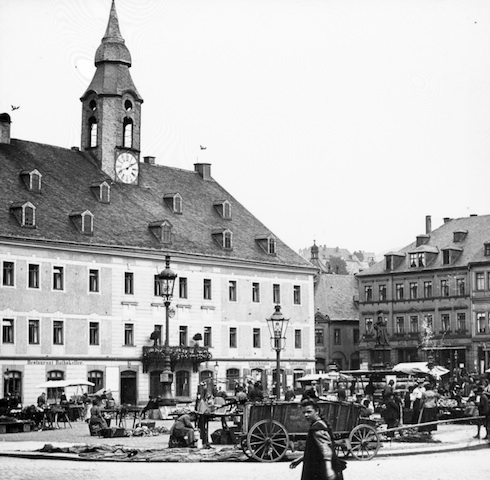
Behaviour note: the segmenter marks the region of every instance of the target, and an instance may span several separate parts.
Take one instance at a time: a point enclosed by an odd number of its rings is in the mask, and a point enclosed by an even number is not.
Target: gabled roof
[[[0,237],[12,237],[35,241],[48,241],[67,242],[84,245],[119,247],[221,257],[271,264],[312,268],[310,263],[277,238],[277,254],[273,256],[267,255],[255,240],[256,236],[273,234],[222,187],[213,180],[206,181],[196,172],[165,166],[140,163],[140,175],[139,186],[118,184],[108,180],[111,185],[111,204],[99,203],[91,191],[91,185],[105,177],[91,156],[85,152],[20,140],[13,139],[10,144],[0,144],[0,163],[2,170],[2,187],[0,191]],[[8,211],[11,203],[19,200],[32,202],[36,209],[36,229],[23,229]],[[94,235],[90,237],[80,234],[70,223],[70,213],[88,210],[94,215]],[[36,168],[43,174],[43,195],[34,195],[26,191],[18,171]],[[148,227],[149,223],[171,218],[172,226],[172,245],[162,245]],[[180,192],[185,199],[186,207],[182,215],[173,216],[162,198],[166,192]],[[233,230],[233,251],[225,251],[216,244],[211,234],[212,229],[218,228]],[[214,202],[216,198],[230,199],[234,206],[233,220],[225,220],[218,217],[215,212]]]
[[[484,255],[484,245],[488,238],[488,233],[490,230],[490,215],[476,216],[473,215],[469,217],[464,217],[455,219],[451,219],[435,230],[431,231],[429,241],[416,249],[416,243],[415,241],[395,254],[407,254],[411,252],[422,251],[429,252],[436,255],[435,260],[431,262],[427,269],[431,270],[441,268],[447,269],[448,265],[443,263],[442,249],[448,249],[461,251],[461,254],[451,263],[450,267],[466,267],[469,263],[482,262],[489,262],[490,258]],[[385,263],[384,259],[368,269],[358,274],[359,277],[386,273],[385,268]],[[413,271],[417,269],[409,268],[409,255],[406,255],[404,259],[391,271],[398,272]],[[465,230],[468,232],[462,241],[454,242],[454,232]],[[421,267],[418,271],[423,270]]]
[[[358,293],[357,280],[355,276],[351,275],[342,275],[320,274],[315,285],[315,308],[321,313],[328,316],[331,320],[358,320],[359,316],[358,308],[354,302],[354,298]]]

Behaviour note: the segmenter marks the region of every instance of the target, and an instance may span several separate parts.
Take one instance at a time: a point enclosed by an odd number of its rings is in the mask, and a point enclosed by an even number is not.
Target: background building
[[[363,367],[380,367],[399,362],[425,360],[431,354],[437,363],[454,371],[483,372],[489,367],[490,269],[490,216],[472,216],[455,219],[446,218],[443,225],[432,232],[430,215],[426,219],[426,233],[416,236],[416,241],[401,250],[385,254],[385,259],[359,275],[361,344],[361,362]]]
[[[328,365],[335,363],[339,369],[359,369],[359,319],[357,278],[352,275],[337,275],[332,273],[319,258],[317,245],[312,245],[311,250],[311,263],[318,268],[318,273],[315,279],[315,346],[316,368],[318,372],[328,370]]]
[[[130,76],[131,56],[121,34],[113,2],[107,29],[95,56],[96,73],[82,97],[81,147],[68,149],[10,138],[10,115],[0,115],[0,163],[3,175],[0,196],[0,313],[1,317],[0,362],[3,375],[2,394],[18,394],[24,404],[33,403],[40,392],[37,385],[49,379],[88,378],[99,388],[111,389],[117,402],[136,404],[161,391],[159,362],[142,361],[145,348],[161,340],[151,333],[164,330],[165,312],[156,277],[165,265],[165,255],[171,255],[171,268],[178,274],[172,305],[169,344],[180,348],[182,360],[175,364],[174,394],[183,401],[194,398],[198,382],[212,377],[228,390],[248,378],[261,379],[265,387],[271,383],[275,363],[265,319],[271,316],[277,303],[290,321],[285,350],[282,354],[283,383],[314,370],[314,331],[313,286],[314,268],[273,234],[212,178],[210,163],[196,163],[194,172],[155,164],[155,157],[141,155],[142,99]],[[200,350],[195,350],[193,338],[199,338]],[[204,352],[211,352],[212,361]]]

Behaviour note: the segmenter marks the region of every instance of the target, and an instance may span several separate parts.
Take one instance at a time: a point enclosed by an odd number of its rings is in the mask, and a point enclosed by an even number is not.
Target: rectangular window
[[[425,265],[425,253],[418,253],[417,256],[418,266],[420,267],[424,267]]]
[[[479,272],[477,273],[476,274],[476,290],[481,291],[483,291],[485,288],[485,279],[484,274],[483,272]]]
[[[40,287],[39,275],[40,275],[39,265],[37,264],[29,264],[28,269],[28,288],[37,289]]]
[[[273,303],[278,304],[280,304],[281,303],[280,286],[279,284],[273,284]]]
[[[450,293],[449,286],[449,281],[444,279],[442,280],[441,281],[441,296],[445,297],[449,297]]]
[[[253,348],[260,348],[261,346],[261,333],[260,328],[254,328],[253,331]]]
[[[64,341],[64,322],[62,321],[55,321],[57,320],[53,321],[53,344],[56,345],[63,345]]]
[[[417,267],[417,253],[410,253],[409,256],[410,267],[413,268]]]
[[[372,335],[373,333],[373,319],[371,318],[365,318],[365,333],[368,335]]]
[[[230,327],[229,332],[229,347],[232,348],[237,348],[237,328],[235,327]]]
[[[179,277],[179,298],[182,298],[187,299],[188,297],[188,285],[187,278],[185,277]]]
[[[99,292],[99,270],[94,269],[90,269],[89,272],[89,292],[95,292],[95,293]]]
[[[212,296],[212,288],[211,279],[204,279],[203,284],[203,298],[206,300],[211,300]]]
[[[426,314],[425,316],[424,314],[425,331],[429,330],[433,331],[433,318],[432,314]]]
[[[449,332],[450,330],[450,315],[448,314],[442,314],[441,317],[441,328],[442,332]]]
[[[29,320],[28,329],[28,340],[29,344],[39,344],[40,342],[40,327],[39,320]]]
[[[419,329],[418,324],[418,316],[410,316],[410,332],[413,333],[418,333]]]
[[[486,314],[482,312],[478,312],[477,314],[476,312],[476,323],[477,333],[486,333]]]
[[[13,344],[14,342],[14,320],[12,319],[3,319],[2,324],[2,342],[5,344]]]
[[[97,322],[90,322],[89,325],[89,344],[92,345],[99,345],[99,323]]]
[[[53,290],[57,290],[61,291],[64,290],[64,267],[58,266],[54,266],[53,269]]]
[[[443,265],[446,265],[450,263],[450,250],[447,249],[442,251],[443,255]]]
[[[424,281],[424,298],[431,298],[432,296],[432,281]]]
[[[400,283],[398,284],[396,284],[396,299],[399,300],[403,300],[404,298],[404,285]]]
[[[2,284],[5,286],[14,286],[14,263],[9,261],[4,261],[3,264],[3,273]]]
[[[457,278],[456,281],[457,295],[464,296],[465,294],[465,279],[463,278]]]
[[[465,333],[466,331],[466,314],[464,313],[457,313],[457,328],[460,334],[461,333]]]
[[[335,328],[333,334],[334,332],[333,341],[334,345],[340,345],[341,343],[341,331],[339,328]]]
[[[323,346],[324,344],[324,332],[323,328],[315,328],[315,345],[319,346]]]
[[[359,329],[355,328],[353,330],[353,342],[354,344],[358,344],[360,339],[360,333]]]
[[[203,346],[206,347],[212,347],[212,327],[208,326],[206,326],[204,327]]]
[[[229,281],[229,301],[234,302],[238,301],[237,300],[237,282],[235,281]]]
[[[134,346],[134,325],[131,323],[127,323],[125,324],[124,325],[124,345],[127,346]]]
[[[396,333],[399,334],[403,334],[405,333],[404,318],[403,316],[397,316],[396,319]]]
[[[132,272],[125,272],[124,279],[124,293],[127,295],[134,295],[134,273]]]
[[[162,289],[159,274],[155,274],[154,277],[154,296],[158,296],[158,297],[162,295]]]
[[[382,301],[382,302],[387,300],[387,292],[386,285],[380,285],[379,288],[379,300]]]
[[[298,329],[294,331],[295,335],[294,337],[295,339],[295,348],[298,349],[302,348],[302,339],[301,330]]]
[[[410,299],[417,299],[418,297],[418,284],[415,282],[411,282],[410,285]]]
[[[258,303],[259,301],[260,303],[260,284],[256,282],[253,282],[252,285],[252,302]]]
[[[368,302],[372,301],[373,300],[372,295],[372,286],[365,286],[365,291],[364,289],[365,297],[365,301]]]
[[[294,285],[293,288],[293,303],[296,305],[300,305],[301,303],[301,287],[298,285]]]
[[[186,326],[180,326],[179,329],[179,345],[182,346],[187,346],[188,344],[188,327]]]

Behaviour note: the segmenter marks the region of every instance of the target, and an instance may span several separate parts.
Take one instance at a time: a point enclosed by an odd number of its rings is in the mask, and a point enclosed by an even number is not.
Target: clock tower
[[[113,0],[106,32],[95,54],[96,71],[88,88],[81,98],[82,108],[81,149],[92,153],[98,161],[101,169],[115,181],[131,184],[138,184],[140,147],[141,107],[143,101],[132,80],[129,70],[131,66],[131,56],[121,35],[114,0]]]

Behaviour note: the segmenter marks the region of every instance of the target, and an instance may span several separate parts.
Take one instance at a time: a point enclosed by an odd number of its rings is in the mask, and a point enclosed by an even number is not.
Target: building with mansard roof
[[[464,218],[446,218],[439,228],[432,230],[430,215],[426,219],[426,231],[416,237],[415,241],[399,251],[387,252],[383,261],[358,274],[360,299],[359,303],[361,335],[360,351],[362,366],[372,368],[381,367],[400,362],[424,360],[432,356],[436,362],[456,373],[462,371],[482,373],[489,368],[490,334],[490,215],[480,216],[472,215]]]
[[[248,379],[260,379],[265,387],[271,384],[275,366],[275,353],[271,348],[266,321],[278,303],[289,322],[281,366],[282,384],[290,384],[315,369],[313,291],[314,267],[286,245],[213,178],[210,163],[196,163],[193,172],[155,163],[155,158],[142,155],[141,135],[143,99],[130,76],[131,56],[123,38],[113,0],[106,32],[95,54],[95,76],[82,96],[81,147],[64,148],[11,138],[14,130],[9,114],[0,114],[0,164],[3,177],[0,192],[0,312],[1,318],[0,363],[4,379],[0,395],[17,394],[24,404],[32,404],[40,393],[38,385],[48,380],[87,379],[95,384],[92,390],[110,389],[118,403],[138,404],[161,393],[162,364],[156,356],[145,355],[163,342],[165,310],[156,278],[168,255],[177,277],[170,313],[169,344],[175,348],[173,393],[177,399],[189,401],[195,397],[198,382],[213,381],[228,390]]]

